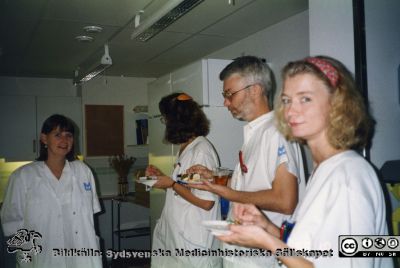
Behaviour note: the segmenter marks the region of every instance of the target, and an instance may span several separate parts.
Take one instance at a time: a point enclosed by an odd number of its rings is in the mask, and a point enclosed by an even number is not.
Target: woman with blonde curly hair
[[[283,81],[301,74],[307,74],[312,75],[319,79],[326,87],[331,96],[329,116],[327,122],[327,137],[330,144],[337,149],[361,149],[366,146],[370,135],[372,121],[366,110],[363,99],[355,84],[351,74],[343,64],[331,58],[319,56],[314,58],[309,58],[301,61],[291,62],[284,67],[283,72]],[[278,98],[276,105],[276,112],[279,130],[289,139],[307,142],[303,137],[293,135],[291,127],[285,119],[285,99]],[[334,88],[329,77],[314,64],[313,61],[324,62],[329,63],[332,68],[332,75],[338,75],[333,78],[336,85]]]
[[[271,223],[254,205],[234,204],[234,219],[241,221],[242,225],[230,226],[231,234],[219,237],[222,241],[248,246],[269,249],[288,267],[393,267],[393,262],[388,258],[351,258],[355,252],[341,251],[339,235],[388,235],[387,229],[384,197],[377,177],[371,165],[354,150],[364,148],[368,140],[372,123],[360,94],[349,71],[337,60],[324,56],[318,56],[288,63],[283,70],[283,89],[276,103],[276,111],[279,128],[288,139],[302,141],[309,146],[314,162],[314,169],[308,183],[305,196],[297,208],[290,222],[285,222],[280,228]],[[288,257],[278,256],[284,248],[292,248],[296,250],[320,250],[321,257]],[[340,252],[347,256],[339,256]]]

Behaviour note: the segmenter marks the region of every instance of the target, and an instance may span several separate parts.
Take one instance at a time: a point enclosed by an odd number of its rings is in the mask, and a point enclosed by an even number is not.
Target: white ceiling
[[[74,72],[80,65],[82,70],[104,54],[104,44],[108,42],[113,65],[106,70],[106,74],[114,76],[157,77],[218,50],[282,20],[308,9],[308,0],[234,0],[235,5],[229,5],[227,0],[205,0],[155,37],[146,42],[135,41],[130,39],[134,26],[134,16],[144,8],[143,20],[168,0],[0,0],[0,76],[11,76],[73,78]],[[89,35],[96,39],[90,43],[80,43],[75,40],[75,36],[85,34],[83,27],[88,25],[97,25],[104,28],[103,32]]]

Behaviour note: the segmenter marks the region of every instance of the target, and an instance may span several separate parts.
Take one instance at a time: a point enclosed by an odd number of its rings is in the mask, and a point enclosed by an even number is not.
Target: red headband
[[[312,57],[308,58],[307,58],[304,60],[312,64],[316,67],[328,78],[330,82],[333,87],[336,87],[338,82],[339,76],[338,72],[335,67],[334,67],[327,61],[319,58]]]

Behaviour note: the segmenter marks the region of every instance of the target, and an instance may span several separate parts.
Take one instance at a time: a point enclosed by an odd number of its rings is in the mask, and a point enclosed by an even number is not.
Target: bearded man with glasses
[[[227,186],[219,185],[205,181],[203,185],[194,185],[190,187],[212,192],[232,202],[256,204],[272,222],[279,226],[285,221],[289,219],[302,195],[305,187],[304,168],[299,145],[287,141],[281,133],[276,128],[274,115],[272,108],[274,91],[272,71],[262,59],[252,56],[243,56],[236,59],[224,68],[220,74],[220,78],[223,82],[223,88],[224,106],[228,108],[234,118],[248,122],[244,127],[244,142],[238,154],[239,158],[231,180]],[[276,263],[275,257],[257,256],[229,256],[224,258],[224,267],[275,267]],[[197,165],[190,168],[187,172],[199,173],[205,178],[212,178],[212,172],[205,167]],[[233,250],[250,250],[238,246],[223,244],[224,249]],[[233,221],[231,211],[228,212],[228,219]]]

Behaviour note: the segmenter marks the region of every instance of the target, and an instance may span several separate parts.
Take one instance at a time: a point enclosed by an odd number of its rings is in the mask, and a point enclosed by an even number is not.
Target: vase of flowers
[[[130,170],[136,159],[137,158],[131,157],[126,156],[128,155],[121,155],[123,154],[119,155],[111,156],[109,159],[110,166],[115,170],[118,175],[118,195],[124,197],[128,192],[129,186],[127,178]]]

